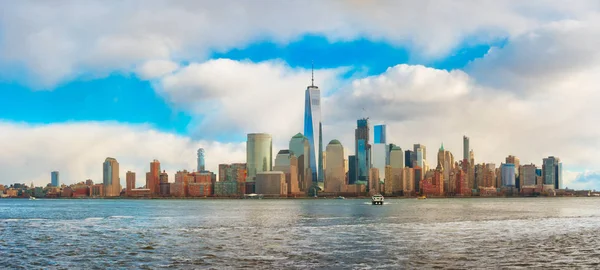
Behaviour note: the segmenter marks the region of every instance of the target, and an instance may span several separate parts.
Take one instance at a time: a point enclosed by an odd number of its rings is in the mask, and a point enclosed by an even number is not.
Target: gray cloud
[[[560,19],[586,17],[598,10],[596,1],[579,1],[566,7],[562,1],[440,1],[328,1],[168,1],[156,0],[108,2],[104,1],[66,1],[4,1],[0,3],[0,66],[8,67],[19,65],[31,74],[24,81],[36,88],[51,89],[57,84],[81,76],[101,77],[116,71],[128,73],[147,60],[163,59],[177,61],[204,61],[211,51],[225,51],[232,48],[238,48],[255,41],[266,39],[285,44],[305,34],[323,35],[332,40],[351,40],[362,38],[410,47],[414,58],[434,58],[443,56],[467,39],[483,42],[520,35],[548,22]],[[1,73],[4,77],[17,75],[6,71]]]

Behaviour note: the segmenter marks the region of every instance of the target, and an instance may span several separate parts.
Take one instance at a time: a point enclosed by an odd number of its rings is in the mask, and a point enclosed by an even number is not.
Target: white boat
[[[373,195],[372,198],[372,205],[383,205],[384,203],[384,197],[382,195],[378,194],[377,195]]]
[[[31,197],[30,195],[29,200],[36,200],[36,198],[32,196]]]
[[[346,198],[342,196],[338,196],[337,199],[344,199]]]

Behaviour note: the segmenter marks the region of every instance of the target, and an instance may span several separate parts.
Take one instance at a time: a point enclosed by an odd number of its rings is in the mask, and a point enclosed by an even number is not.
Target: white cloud
[[[102,182],[102,164],[106,157],[115,157],[120,164],[121,183],[125,187],[125,171],[130,170],[136,172],[138,186],[145,186],[145,174],[149,169],[149,163],[154,159],[161,161],[161,168],[169,173],[170,181],[174,182],[174,173],[178,170],[186,169],[190,171],[196,169],[196,151],[200,146],[206,149],[207,169],[217,172],[219,163],[234,162],[245,162],[245,143],[222,143],[211,141],[194,141],[189,138],[161,132],[146,126],[130,126],[121,124],[96,122],[41,125],[30,125],[7,122],[0,122],[0,149],[4,149],[0,153],[0,184],[11,184],[17,182],[28,184],[33,181],[37,185],[46,185],[50,180],[50,172],[56,170],[61,172],[61,182],[69,184],[90,179],[97,183]]]
[[[176,107],[185,109],[201,116],[196,123],[196,129],[192,131],[195,136],[213,138],[229,134],[241,134],[257,132],[266,132],[272,134],[277,144],[285,147],[291,137],[298,132],[302,132],[305,88],[310,84],[311,70],[293,69],[281,62],[275,61],[256,63],[235,61],[226,59],[218,59],[200,63],[193,63],[182,68],[173,74],[164,77],[157,85],[157,91]],[[336,77],[343,69],[315,70],[315,76],[324,96],[337,82]]]
[[[147,0],[143,1],[69,1],[51,2],[29,1],[7,1],[0,3],[0,61],[22,66],[32,74],[26,82],[40,88],[52,88],[57,84],[83,74],[101,76],[115,72],[129,72],[145,61],[155,59],[202,61],[212,52],[242,47],[257,40],[273,40],[280,43],[290,42],[305,34],[323,35],[332,40],[351,40],[362,38],[410,47],[414,58],[434,58],[443,56],[464,42],[486,42],[519,35],[546,23],[562,19],[585,18],[599,11],[595,1],[579,1],[566,7],[562,1],[465,1],[461,2],[393,1],[364,2],[360,1],[228,1],[176,1]]]
[[[171,74],[179,68],[178,64],[172,61],[166,60],[152,60],[144,63],[137,68],[137,73],[140,78],[145,80],[159,78],[166,75]]]

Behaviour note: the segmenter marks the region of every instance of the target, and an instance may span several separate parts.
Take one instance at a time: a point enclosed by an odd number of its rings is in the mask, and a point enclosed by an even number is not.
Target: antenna
[[[312,60],[311,67],[311,86],[315,87],[314,86],[314,60]]]

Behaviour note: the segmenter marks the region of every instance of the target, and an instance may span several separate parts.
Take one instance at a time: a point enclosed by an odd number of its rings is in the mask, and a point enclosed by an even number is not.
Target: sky
[[[600,111],[600,76],[600,2],[596,1],[497,1],[367,1],[349,0],[161,1],[157,0],[93,1],[0,1],[0,184],[22,183],[49,184],[51,171],[60,171],[62,183],[69,184],[91,179],[101,183],[103,161],[107,156],[118,159],[123,186],[126,170],[137,172],[137,186],[142,186],[151,161],[156,158],[171,176],[178,170],[195,169],[197,148],[205,148],[207,168],[216,172],[219,163],[245,162],[246,133],[265,132],[273,135],[274,152],[287,148],[290,138],[303,129],[304,90],[310,83],[313,62],[315,83],[322,90],[323,143],[337,138],[345,147],[346,155],[353,154],[353,136],[357,118],[369,117],[371,124],[388,124],[388,140],[406,150],[418,142],[427,146],[429,157],[434,157],[441,143],[459,159],[462,154],[462,135],[469,135],[476,162],[501,164],[508,155],[519,156],[521,163],[541,166],[543,157],[558,156],[563,164],[563,187],[600,190],[600,126],[597,122]],[[428,163],[435,167],[435,158],[429,158]]]

